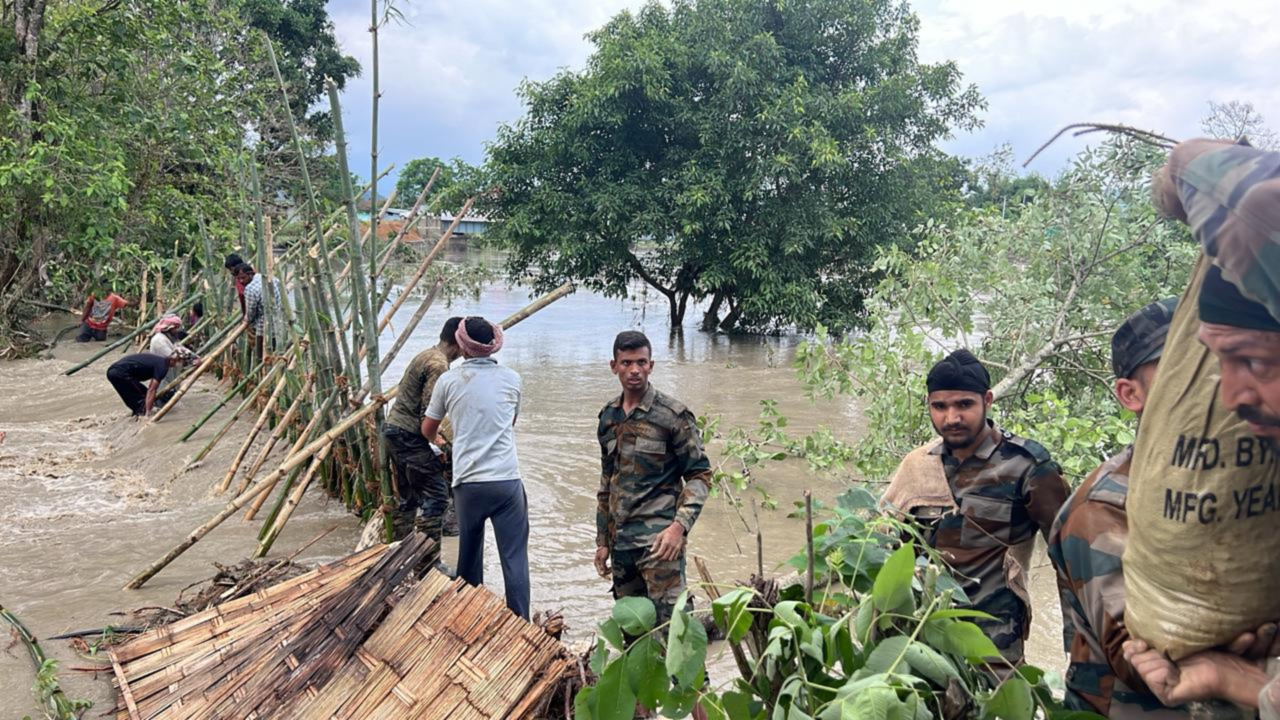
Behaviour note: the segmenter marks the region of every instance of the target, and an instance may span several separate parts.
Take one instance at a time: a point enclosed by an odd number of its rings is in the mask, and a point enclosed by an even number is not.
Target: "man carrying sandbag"
[[[909,516],[927,527],[926,538],[955,571],[974,608],[995,616],[996,620],[978,622],[1011,666],[1023,662],[1023,645],[1031,626],[1031,609],[1026,587],[1029,559],[1037,530],[1047,537],[1053,521],[1070,492],[1060,470],[1042,445],[999,429],[986,417],[994,400],[988,371],[968,350],[956,350],[930,370],[927,379],[927,401],[932,424],[941,437],[909,453],[895,473],[882,501],[888,510]]]
[[[1066,705],[1073,710],[1094,712],[1113,719],[1188,717],[1185,709],[1168,709],[1147,690],[1140,676],[1124,658],[1123,643],[1130,638],[1124,623],[1125,589],[1121,560],[1129,533],[1125,507],[1133,449],[1132,444],[1095,469],[1061,509],[1050,535],[1048,553],[1058,573],[1069,661],[1066,677]],[[1120,405],[1141,418],[1178,299],[1170,298],[1148,305],[1126,319],[1111,339],[1112,366],[1115,377],[1114,393]]]
[[[1125,655],[1151,689],[1168,704],[1216,698],[1259,709],[1267,720],[1276,719],[1280,688],[1263,662],[1246,660],[1239,640],[1219,650],[1234,633],[1280,618],[1280,522],[1280,464],[1275,443],[1280,433],[1280,154],[1222,141],[1196,140],[1180,144],[1154,180],[1155,203],[1163,213],[1188,222],[1205,251],[1182,305],[1194,304],[1196,309],[1181,308],[1169,338],[1184,345],[1178,371],[1163,366],[1155,390],[1174,420],[1163,433],[1144,432],[1135,451],[1135,485],[1146,493],[1143,536],[1136,533],[1124,560],[1127,582],[1132,572],[1148,591],[1140,602],[1132,602],[1126,614],[1135,639],[1125,644]],[[1199,510],[1184,528],[1169,527],[1186,515],[1188,497]],[[1192,546],[1198,547],[1195,563],[1179,551]],[[1176,455],[1177,447],[1188,448],[1195,442],[1196,453]],[[1156,510],[1161,490],[1166,497],[1163,516]],[[1280,649],[1272,646],[1262,654],[1273,658]]]

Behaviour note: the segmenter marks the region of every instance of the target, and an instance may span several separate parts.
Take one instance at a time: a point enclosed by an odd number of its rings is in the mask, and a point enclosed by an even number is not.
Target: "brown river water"
[[[104,375],[117,352],[69,378],[62,372],[100,347],[63,342],[49,359],[0,363],[0,523],[0,604],[14,612],[37,637],[128,622],[118,614],[144,606],[169,606],[183,589],[214,574],[212,563],[234,564],[254,550],[258,525],[234,516],[136,592],[120,589],[136,573],[217,512],[227,501],[211,493],[238,449],[249,423],[243,420],[198,468],[178,474],[221,424],[216,417],[184,444],[176,439],[217,400],[219,388],[210,380],[188,395],[162,422],[146,427],[131,420]],[[594,434],[598,409],[620,389],[607,367],[613,334],[625,328],[644,329],[655,343],[653,383],[702,414],[721,414],[723,428],[754,425],[762,399],[775,399],[797,433],[825,426],[844,439],[856,439],[865,420],[850,400],[811,403],[789,366],[800,337],[713,337],[690,327],[671,335],[662,297],[642,295],[619,302],[580,291],[533,316],[509,333],[499,359],[522,374],[526,395],[516,432],[520,464],[529,499],[533,608],[563,610],[572,638],[585,638],[612,607],[608,587],[593,571],[595,493],[599,476],[599,453]],[[812,476],[803,462],[787,460],[756,472],[758,483],[780,502],[778,511],[760,510],[766,571],[772,571],[803,546],[804,524],[785,515],[806,488],[830,501],[850,478]],[[353,551],[360,532],[357,519],[319,491],[311,491],[271,552],[283,557],[331,527],[338,528],[300,555],[300,561],[324,563]],[[690,539],[690,554],[704,557],[719,582],[750,576],[756,565],[754,542],[736,513],[722,498],[711,498]],[[412,354],[434,343],[443,320],[458,313],[501,319],[530,301],[526,290],[492,283],[479,296],[434,306],[394,363],[384,384],[396,382]],[[1036,617],[1028,660],[1045,668],[1062,669],[1061,620],[1051,569],[1041,552],[1032,578]],[[45,653],[60,661],[62,684],[70,696],[95,702],[87,717],[97,716],[114,705],[110,667],[97,673],[73,671],[103,665],[77,656],[66,641],[45,641]],[[33,669],[22,645],[4,642],[0,657],[0,720],[40,715],[32,693]],[[490,535],[485,577],[501,592],[501,573]],[[383,341],[385,348],[417,304],[407,301]],[[452,565],[457,541],[446,538],[443,558]],[[691,309],[689,324],[701,315]]]

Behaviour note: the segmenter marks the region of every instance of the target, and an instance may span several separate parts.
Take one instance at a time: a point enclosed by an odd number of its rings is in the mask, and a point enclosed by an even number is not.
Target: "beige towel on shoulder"
[[[958,509],[944,471],[941,457],[929,453],[942,442],[940,438],[936,438],[907,454],[893,474],[888,487],[881,498],[881,508],[900,518],[906,516],[914,508],[925,506],[946,508],[953,512]]]
[[[959,508],[947,480],[940,456],[930,453],[941,442],[941,438],[936,438],[907,454],[896,470],[880,502],[882,510],[900,518],[908,517],[912,510],[922,507],[945,508],[945,512],[958,512]],[[1028,589],[1028,571],[1035,540],[1034,534],[1029,540],[1009,547],[1004,559],[1004,573],[1006,585],[1025,603],[1027,615],[1023,635],[1024,641],[1031,626],[1031,604]]]

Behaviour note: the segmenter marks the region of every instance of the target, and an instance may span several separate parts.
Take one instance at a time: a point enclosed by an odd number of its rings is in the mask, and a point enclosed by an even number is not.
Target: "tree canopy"
[[[925,373],[945,352],[967,346],[987,365],[996,383],[996,421],[1009,430],[1043,443],[1076,482],[1101,461],[1133,439],[1132,416],[1117,406],[1111,393],[1110,337],[1127,316],[1149,303],[1183,293],[1198,249],[1183,225],[1159,218],[1150,201],[1150,176],[1165,158],[1163,152],[1125,140],[1082,152],[1054,186],[1029,198],[1018,213],[1001,214],[999,208],[959,209],[924,226],[916,249],[885,248],[875,264],[886,275],[869,300],[870,326],[866,332],[837,343],[820,338],[802,348],[797,360],[802,376],[817,395],[847,393],[858,397],[868,420],[868,433],[853,447],[828,447],[822,452],[854,461],[861,477],[876,480],[886,477],[905,453],[934,435],[924,402]]]
[[[636,13],[622,12],[589,36],[596,49],[583,70],[565,70],[545,82],[526,82],[519,91],[528,111],[522,120],[501,128],[491,148],[485,178],[492,189],[479,206],[496,224],[486,238],[510,249],[509,272],[542,289],[570,280],[612,296],[624,296],[633,280],[641,280],[666,298],[674,326],[682,323],[690,303],[709,299],[704,328],[765,330],[789,325],[843,327],[856,323],[865,291],[875,285],[871,264],[877,248],[907,241],[910,229],[957,193],[964,180],[963,166],[934,147],[955,129],[972,128],[983,100],[952,63],[924,64],[916,58],[918,19],[897,0],[782,2],[754,0],[677,0],[668,8],[652,2]]]
[[[401,170],[396,185],[398,202],[407,207],[418,197],[438,167],[439,172],[427,202],[427,211],[455,210],[462,205],[458,195],[474,190],[478,169],[457,157],[447,162],[437,157],[429,156],[408,161]]]
[[[204,258],[201,219],[214,247],[236,245],[240,239],[241,173],[253,152],[297,155],[291,146],[272,138],[272,127],[287,132],[280,91],[265,52],[264,33],[280,43],[281,69],[293,100],[306,103],[325,72],[347,77],[359,68],[338,52],[322,2],[300,0],[158,3],[130,0],[102,3],[21,1],[4,5],[0,45],[0,287],[0,336],[13,316],[16,302],[40,285],[54,298],[77,300],[85,282],[106,275],[123,290],[136,291],[144,266],[172,273],[185,257]],[[268,191],[291,186],[283,176]]]

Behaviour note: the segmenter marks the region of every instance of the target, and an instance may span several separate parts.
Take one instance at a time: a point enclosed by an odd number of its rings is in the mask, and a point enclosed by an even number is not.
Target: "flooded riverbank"
[[[212,492],[238,448],[246,423],[229,435],[200,467],[180,476],[178,472],[215,432],[218,422],[209,423],[187,443],[175,444],[178,437],[215,401],[216,384],[205,382],[159,424],[147,427],[131,421],[104,376],[109,358],[67,379],[61,372],[96,349],[69,343],[58,347],[52,359],[0,363],[0,397],[5,398],[0,428],[8,434],[0,450],[0,601],[23,619],[38,637],[124,621],[111,614],[150,605],[168,606],[184,587],[213,574],[212,562],[233,563],[253,552],[259,525],[231,518],[139,591],[119,590],[130,577],[225,505]],[[613,334],[628,327],[646,331],[655,344],[653,382],[701,414],[721,414],[723,428],[754,424],[761,399],[775,399],[797,434],[826,425],[840,438],[857,438],[864,420],[849,401],[808,403],[789,366],[799,339],[708,336],[691,328],[670,334],[664,304],[637,299],[617,302],[579,291],[511,330],[499,359],[523,375],[525,400],[516,435],[531,517],[530,554],[534,609],[562,609],[575,637],[587,635],[612,605],[607,586],[593,571],[595,495],[600,469],[595,433],[597,411],[619,388],[607,365]],[[757,472],[757,480],[779,503],[779,511],[760,511],[768,572],[803,545],[803,525],[784,516],[806,488],[824,500],[834,497],[842,487],[840,479],[812,477],[803,462],[785,462]],[[736,514],[723,500],[712,498],[691,536],[690,553],[703,556],[720,582],[747,577],[756,566],[754,547]],[[300,558],[312,563],[340,557],[353,549],[360,529],[355,518],[313,489],[288,525],[272,554],[282,557],[333,525],[339,526]],[[413,354],[435,343],[442,322],[452,314],[473,314],[499,319],[527,304],[528,292],[490,284],[478,298],[433,307],[388,372],[383,385],[396,383]],[[1050,567],[1035,570],[1036,627],[1030,651],[1032,661],[1047,667],[1061,667],[1061,626]],[[0,720],[35,713],[30,662],[18,646],[0,654]],[[111,708],[110,670],[95,677],[67,669],[92,664],[74,657],[64,641],[48,641],[45,650],[62,662],[64,685],[70,695],[95,701],[94,715]],[[399,311],[382,343],[387,347],[417,305],[411,300]],[[491,544],[485,575],[497,583],[500,571]],[[450,564],[456,555],[456,541],[446,538],[444,557]]]

